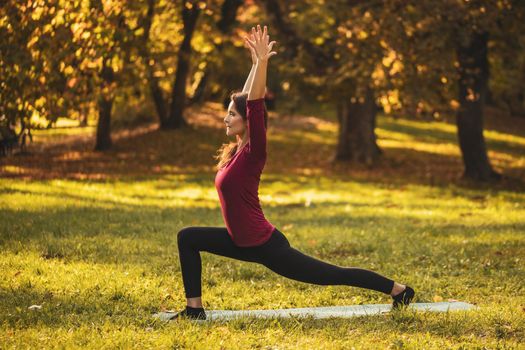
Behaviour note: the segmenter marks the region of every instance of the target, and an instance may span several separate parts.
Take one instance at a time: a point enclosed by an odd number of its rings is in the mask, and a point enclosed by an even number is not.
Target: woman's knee
[[[181,245],[190,241],[192,234],[195,230],[194,227],[190,227],[192,226],[188,227],[185,227],[180,230],[179,231],[177,235],[177,241],[178,245]]]

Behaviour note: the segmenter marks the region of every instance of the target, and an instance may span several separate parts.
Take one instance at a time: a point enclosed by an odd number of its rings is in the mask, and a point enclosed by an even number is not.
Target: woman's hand
[[[254,27],[252,27],[251,40],[246,36],[244,39],[246,43],[249,47],[252,53],[252,63],[256,63],[257,60],[263,61],[267,61],[271,57],[277,54],[277,52],[271,50],[276,41],[269,42],[269,37],[267,33],[267,26],[264,26],[264,31],[261,31],[260,25],[257,25],[257,32]]]
[[[248,44],[246,40],[245,41],[245,47],[247,47],[250,51],[251,55],[252,65],[255,65],[257,62],[257,56],[255,50]],[[253,43],[255,40],[255,38],[253,34],[250,34],[250,38]]]

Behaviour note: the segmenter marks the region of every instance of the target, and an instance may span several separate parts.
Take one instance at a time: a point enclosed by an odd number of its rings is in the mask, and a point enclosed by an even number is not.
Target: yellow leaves
[[[111,66],[115,73],[116,72],[120,71],[120,70],[123,65],[123,60],[117,55],[116,55],[112,57],[111,62]]]
[[[27,44],[27,48],[29,49],[30,48],[37,42],[38,42],[39,38],[36,34],[35,36],[31,38]]]
[[[53,26],[51,24],[48,24],[44,25],[42,29],[42,33],[46,34],[47,33],[51,33],[53,29]]]
[[[450,107],[455,110],[457,110],[460,106],[459,102],[457,100],[453,99],[449,102]]]
[[[91,34],[88,30],[86,23],[75,23],[71,24],[71,30],[73,35],[74,41],[78,41],[82,39],[86,39],[90,38]],[[95,33],[97,32],[95,29]]]
[[[424,73],[428,71],[428,67],[425,65],[417,64],[416,67],[418,73]]]
[[[166,72],[162,71],[155,71],[153,74],[154,77],[158,78],[162,78],[166,76]]]
[[[391,113],[393,109],[400,109],[402,106],[399,96],[399,92],[396,88],[396,90],[392,90],[388,91],[385,95],[380,96],[379,101],[382,106],[384,110],[387,114]]]
[[[477,93],[471,88],[467,88],[467,94],[466,99],[469,101],[477,101],[479,98],[479,93]]]
[[[380,86],[381,84],[385,79],[385,73],[380,64],[377,64],[375,68],[371,75],[373,82],[375,86]]]
[[[353,35],[352,31],[343,26],[338,26],[337,30],[340,35],[346,37],[348,39],[350,39]]]
[[[403,67],[403,65],[401,61],[397,60],[393,63],[391,70],[390,68],[390,75],[395,75],[397,73],[402,71]]]
[[[33,11],[31,15],[31,17],[34,21],[38,21],[41,17],[43,13],[44,9],[43,7],[39,7],[37,6]]]
[[[73,34],[75,37],[79,32],[81,28],[82,30],[83,24],[79,23],[72,23],[70,27]]]
[[[314,43],[317,45],[322,45],[325,41],[325,39],[321,37],[317,37],[314,39]]]
[[[413,27],[407,25],[405,28],[405,32],[408,37],[412,37],[414,33],[414,31],[415,31]]]
[[[379,99],[381,105],[382,105],[385,112],[387,114],[391,113],[391,109],[392,110],[389,104],[388,105],[388,100],[387,96],[381,96]]]
[[[288,91],[290,88],[290,82],[286,81],[284,81],[281,85],[281,86],[283,90],[284,91]]]
[[[434,295],[433,297],[433,301],[436,302],[441,302],[443,301],[443,297],[438,295]]]
[[[441,79],[440,79],[443,84],[445,84],[449,81],[448,80],[445,76],[442,76]]]
[[[386,56],[382,58],[382,64],[386,67],[390,67],[395,59],[396,58],[395,51],[391,50],[390,50]]]
[[[74,68],[71,66],[67,66],[64,70],[64,74],[66,75],[70,75],[74,72]]]
[[[382,59],[382,64],[386,67],[390,67],[389,73],[390,75],[394,75],[399,72],[403,70],[403,66],[402,62],[398,59],[397,54],[394,50],[389,50],[387,55]]]
[[[38,107],[43,107],[45,105],[46,99],[44,96],[42,96],[36,100],[35,101],[35,107],[40,108]]]
[[[185,5],[186,8],[190,10],[194,8],[194,7],[198,7],[198,9],[203,10],[207,8],[207,5],[205,1],[196,1],[198,2],[192,1],[186,1],[184,5]]]
[[[363,40],[369,37],[368,33],[362,30],[361,30],[357,33],[357,37],[359,40]]]
[[[69,79],[67,83],[67,85],[69,88],[73,88],[77,81],[77,78],[71,78],[73,79]]]
[[[55,17],[51,20],[51,24],[54,25],[61,25],[65,23],[64,15],[65,13],[64,9],[60,9],[57,13]]]

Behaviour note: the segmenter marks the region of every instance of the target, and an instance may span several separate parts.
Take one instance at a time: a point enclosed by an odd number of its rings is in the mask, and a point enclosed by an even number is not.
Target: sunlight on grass
[[[174,344],[174,338],[166,336],[166,332],[178,332],[177,343],[221,341],[224,346],[254,345],[263,333],[266,342],[282,341],[282,331],[289,333],[284,345],[345,347],[349,344],[371,344],[438,347],[445,344],[496,344],[503,341],[512,347],[517,345],[525,322],[521,308],[525,299],[518,296],[524,274],[520,257],[524,254],[523,220],[525,199],[522,194],[417,186],[384,186],[308,176],[286,177],[267,174],[263,181],[265,214],[289,237],[291,244],[305,252],[339,265],[368,267],[418,287],[419,301],[458,299],[478,304],[481,308],[477,312],[441,314],[410,313],[345,320],[243,320],[200,327],[187,323],[163,324],[151,318],[152,313],[162,309],[177,309],[183,306],[183,289],[176,247],[176,231],[187,225],[222,225],[218,206],[207,208],[206,203],[214,197],[212,184],[208,176],[177,176],[122,182],[87,183],[62,180],[26,183],[6,179],[1,195],[1,217],[4,227],[1,243],[5,253],[0,259],[3,319],[5,330],[3,344],[44,344],[60,337],[65,343],[82,341],[88,347],[99,347],[97,334],[102,331],[116,343],[129,348],[141,344]],[[389,302],[386,297],[374,292],[341,286],[308,285],[281,277],[263,267],[209,254],[203,254],[203,286],[206,307],[217,309],[278,308]],[[197,330],[204,330],[207,337],[190,338]],[[187,198],[187,203],[176,205],[173,199]],[[41,305],[40,310],[27,310],[30,305]],[[58,197],[56,201],[47,201],[49,194]],[[133,202],[140,193],[142,205]],[[391,264],[402,257],[405,264]],[[65,330],[78,325],[72,333]]]

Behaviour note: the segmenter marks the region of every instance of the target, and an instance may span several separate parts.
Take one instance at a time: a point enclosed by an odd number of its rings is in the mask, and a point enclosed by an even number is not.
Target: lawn
[[[0,348],[69,348],[110,349],[118,348],[307,349],[391,348],[396,349],[511,349],[523,347],[525,332],[525,184],[525,128],[500,126],[489,119],[485,135],[493,168],[506,175],[502,184],[472,184],[460,179],[462,165],[453,123],[395,119],[381,115],[378,120],[378,144],[384,151],[382,160],[373,168],[348,164],[332,166],[328,160],[335,144],[337,128],[331,112],[304,113],[291,117],[272,112],[270,116],[268,162],[261,179],[259,194],[266,218],[276,225],[298,250],[341,266],[356,266],[371,269],[415,288],[418,302],[458,300],[478,305],[478,310],[443,313],[426,313],[404,310],[392,314],[345,319],[246,319],[198,324],[187,321],[165,323],[150,317],[155,311],[183,309],[185,302],[178,256],[177,231],[186,226],[224,226],[214,185],[213,154],[225,138],[218,103],[190,110],[191,130],[160,132],[147,124],[134,130],[116,130],[114,150],[103,154],[91,151],[93,127],[36,132],[30,154],[0,160],[0,243],[3,253],[0,258]],[[377,292],[346,286],[317,286],[286,279],[261,266],[203,253],[203,300],[205,309],[260,309],[381,303],[390,303],[390,297]]]

